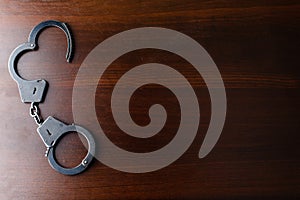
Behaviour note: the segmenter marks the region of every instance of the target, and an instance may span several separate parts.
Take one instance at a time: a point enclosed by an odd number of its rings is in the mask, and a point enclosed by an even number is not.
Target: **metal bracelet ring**
[[[45,96],[45,89],[47,85],[46,81],[41,79],[37,80],[26,80],[21,77],[16,71],[18,58],[24,53],[28,51],[31,51],[36,49],[38,45],[37,40],[38,42],[38,37],[42,30],[48,27],[56,27],[62,30],[65,34],[67,38],[67,51],[66,56],[67,62],[71,61],[73,51],[72,40],[71,34],[66,24],[58,21],[53,20],[49,20],[41,23],[34,27],[29,34],[28,41],[20,45],[14,49],[9,58],[8,65],[9,72],[11,76],[17,83],[19,88],[19,92],[21,97],[21,101],[25,103],[35,102],[39,102],[43,101],[43,97]]]
[[[66,128],[70,130],[64,130],[68,132],[65,132],[60,135],[62,136],[66,134],[70,131],[76,131],[85,137],[88,142],[89,147],[88,148],[88,152],[87,154],[80,164],[73,168],[66,168],[61,166],[57,161],[54,154],[55,152],[55,145],[54,147],[49,149],[48,156],[48,160],[51,167],[60,173],[67,175],[75,175],[80,173],[84,171],[88,166],[91,162],[95,153],[95,144],[94,140],[92,136],[87,130],[80,126],[76,125],[70,125]]]
[[[47,150],[45,156],[47,156],[51,167],[60,173],[67,175],[75,175],[80,173],[86,169],[93,159],[95,152],[95,142],[93,137],[91,133],[86,129],[80,126],[72,124],[73,125],[67,125],[56,119],[50,116],[45,121],[37,130],[39,134],[46,146]],[[62,137],[71,132],[76,132],[84,136],[88,143],[88,152],[87,154],[80,164],[73,168],[66,168],[61,166],[57,161],[54,154],[55,152],[55,148],[57,144]]]

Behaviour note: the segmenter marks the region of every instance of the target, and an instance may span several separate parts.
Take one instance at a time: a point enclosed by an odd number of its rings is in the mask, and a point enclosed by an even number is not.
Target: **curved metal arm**
[[[47,83],[45,80],[35,80],[29,81],[21,78],[17,72],[17,61],[21,55],[27,51],[35,50],[38,45],[37,43],[39,34],[42,30],[48,27],[56,27],[61,29],[65,34],[67,38],[67,44],[68,44],[66,56],[67,62],[71,62],[72,53],[73,49],[72,44],[72,39],[70,31],[65,23],[60,22],[58,21],[51,20],[42,22],[33,28],[28,37],[28,42],[22,44],[15,48],[11,54],[9,58],[8,65],[9,72],[12,78],[17,82],[22,102],[26,103],[31,102],[42,102],[44,94]]]
[[[72,39],[70,31],[67,25],[68,24],[57,21],[51,20],[46,21],[42,22],[33,28],[30,33],[28,38],[28,42],[30,43],[37,44],[38,37],[40,32],[44,29],[48,27],[56,27],[62,30],[65,34],[67,38],[67,51],[66,56],[67,62],[69,62],[71,61],[72,51]]]

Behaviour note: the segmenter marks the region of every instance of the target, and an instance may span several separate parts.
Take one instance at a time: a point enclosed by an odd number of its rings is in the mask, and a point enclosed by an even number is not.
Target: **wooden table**
[[[300,197],[300,166],[299,155],[300,135],[300,68],[299,64],[300,40],[300,2],[296,0],[250,1],[231,0],[199,1],[194,0],[182,1],[161,0],[143,1],[132,0],[126,1],[113,0],[91,1],[16,1],[0,0],[0,7],[0,120],[0,199],[208,199],[261,199],[272,198],[287,199]],[[202,79],[187,61],[171,53],[151,49],[147,49],[131,52],[117,59],[106,71],[98,87],[96,105],[99,123],[102,124],[107,136],[119,147],[135,152],[150,152],[162,147],[172,140],[178,127],[180,108],[174,96],[168,89],[155,85],[148,85],[138,90],[132,98],[131,110],[133,119],[140,125],[149,124],[148,109],[154,103],[162,103],[169,114],[166,126],[158,135],[148,139],[138,139],[127,135],[118,129],[113,119],[109,105],[112,89],[123,73],[137,65],[152,62],[163,63],[173,67],[185,75],[193,87],[198,98],[201,110],[201,120],[197,136],[187,152],[176,161],[167,167],[154,172],[138,174],[121,172],[110,168],[96,160],[85,173],[71,177],[62,175],[52,170],[44,156],[45,148],[36,131],[36,126],[28,114],[29,105],[21,103],[16,83],[10,78],[7,68],[8,57],[16,46],[26,41],[30,30],[41,21],[51,19],[67,22],[71,28],[74,36],[76,49],[72,64],[67,64],[64,57],[66,45],[64,33],[57,29],[49,28],[39,36],[39,51],[25,53],[19,61],[18,67],[20,75],[28,79],[45,78],[50,85],[45,102],[40,105],[43,117],[52,115],[68,123],[73,123],[72,108],[72,89],[76,74],[82,62],[92,49],[107,38],[123,31],[135,28],[152,26],[168,28],[184,33],[197,41],[207,50],[216,63],[223,78],[227,94],[227,113],[225,125],[221,137],[212,152],[202,160],[197,155],[208,127],[210,115],[210,102],[207,88]],[[63,138],[58,147],[56,154],[58,161],[65,166],[72,166],[79,162],[86,152],[76,134],[70,134]]]

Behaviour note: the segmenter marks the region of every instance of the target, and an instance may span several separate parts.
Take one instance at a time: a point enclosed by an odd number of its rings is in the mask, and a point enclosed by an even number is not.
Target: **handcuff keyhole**
[[[35,86],[33,90],[33,96],[35,94],[37,89],[36,88]]]
[[[53,135],[52,134],[48,129],[46,130],[49,136]]]

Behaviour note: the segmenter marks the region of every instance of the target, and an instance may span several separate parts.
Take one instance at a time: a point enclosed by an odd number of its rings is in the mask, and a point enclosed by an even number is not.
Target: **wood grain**
[[[248,0],[210,1],[198,0],[176,1],[166,0],[140,1],[136,0],[66,1],[16,1],[0,0],[0,128],[1,132],[0,147],[0,199],[201,199],[299,199],[300,195],[300,135],[300,68],[299,64],[300,40],[300,2],[296,0],[278,0],[268,1]],[[21,103],[15,82],[10,78],[7,68],[8,57],[16,46],[26,41],[31,28],[43,20],[53,19],[68,22],[74,35],[76,49],[72,64],[67,64],[64,57],[66,45],[64,33],[54,28],[49,28],[40,35],[38,51],[28,53],[21,57],[17,68],[23,77],[30,79],[45,78],[50,85],[46,100],[41,106],[43,117],[52,115],[68,123],[72,123],[72,89],[76,74],[83,60],[94,47],[110,36],[129,29],[147,26],[165,27],[179,31],[193,38],[207,50],[219,68],[226,87],[228,108],[225,125],[220,139],[212,152],[203,159],[198,159],[197,155],[209,123],[210,113],[210,101],[206,86],[201,77],[190,64],[183,59],[170,53],[157,50],[140,50],[128,53],[119,58],[108,68],[98,86],[96,105],[98,119],[109,138],[119,147],[136,152],[148,152],[161,148],[173,139],[180,119],[178,100],[168,89],[155,85],[148,85],[136,91],[132,98],[130,110],[134,121],[141,125],[149,124],[148,108],[156,102],[164,105],[168,113],[167,123],[161,132],[153,137],[145,140],[131,137],[122,132],[115,124],[110,107],[111,92],[115,84],[125,71],[137,65],[152,62],[163,63],[176,69],[186,77],[192,85],[199,100],[201,111],[201,121],[196,139],[186,153],[171,165],[158,171],[142,174],[132,174],[117,171],[106,166],[96,160],[85,173],[71,177],[59,174],[52,170],[44,156],[45,148],[36,131],[36,126],[28,114],[29,105]],[[73,166],[80,161],[86,151],[76,134],[70,134],[61,141],[56,153],[58,159],[64,166]],[[88,84],[90,77],[85,77]]]

